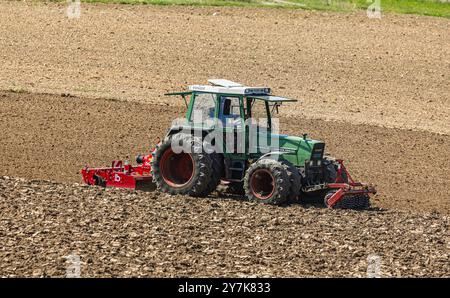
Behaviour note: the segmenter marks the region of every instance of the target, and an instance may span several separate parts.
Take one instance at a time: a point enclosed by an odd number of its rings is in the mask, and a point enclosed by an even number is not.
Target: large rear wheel
[[[179,133],[165,138],[157,147],[153,154],[152,163],[152,173],[153,179],[157,187],[160,191],[172,194],[185,194],[193,196],[204,196],[211,179],[212,161],[208,155],[202,151],[202,140],[191,135]],[[174,149],[171,145],[182,146]]]
[[[216,190],[217,187],[220,183],[221,179],[223,175],[224,168],[223,163],[223,156],[220,154],[214,152],[210,154],[209,155],[212,163],[211,172],[211,178],[206,188],[203,193],[205,196]]]

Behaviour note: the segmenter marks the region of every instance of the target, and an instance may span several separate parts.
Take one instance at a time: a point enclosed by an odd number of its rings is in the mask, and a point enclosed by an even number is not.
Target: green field
[[[359,10],[365,10],[376,0],[81,0],[82,2],[91,3],[109,3],[132,4],[176,5],[207,6],[244,6],[265,7],[288,8],[294,8],[312,10],[320,10],[343,11],[345,12]],[[450,0],[379,0],[382,12],[389,12],[443,17],[450,18]],[[53,0],[56,1],[66,1],[64,0]]]

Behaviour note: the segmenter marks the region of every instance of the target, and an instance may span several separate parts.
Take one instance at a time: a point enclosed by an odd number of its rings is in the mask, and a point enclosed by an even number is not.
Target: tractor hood
[[[272,135],[272,137],[278,138],[280,151],[283,152],[282,157],[292,163],[296,166],[304,166],[306,160],[318,160],[322,159],[325,147],[325,143],[320,141],[315,140],[296,136],[280,135]]]

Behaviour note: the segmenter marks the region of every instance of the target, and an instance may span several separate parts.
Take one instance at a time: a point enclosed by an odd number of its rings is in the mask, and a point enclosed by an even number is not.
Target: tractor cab
[[[250,160],[256,160],[267,154],[272,155],[276,158],[282,158],[298,167],[304,167],[306,161],[311,159],[313,150],[316,150],[316,159],[322,157],[323,143],[298,136],[288,136],[279,133],[278,120],[272,116],[284,102],[294,102],[298,100],[272,95],[269,87],[250,87],[230,81],[221,79],[209,80],[210,85],[189,85],[189,91],[170,93],[165,95],[180,95],[184,98],[187,109],[186,116],[182,124],[172,125],[167,136],[188,131],[195,131],[203,137],[214,132],[214,144],[216,151],[223,155],[225,164],[225,179],[232,181],[239,181],[243,179]]]
[[[260,153],[260,147],[258,144],[254,149],[259,152],[252,152],[249,138],[258,138],[265,133],[269,143],[272,132],[276,133],[278,138],[278,128],[273,120],[273,114],[278,111],[278,107],[284,102],[294,102],[298,100],[271,95],[269,87],[250,87],[224,79],[214,79],[208,80],[211,85],[193,85],[189,86],[189,91],[168,93],[165,95],[181,95],[185,102],[187,108],[186,117],[180,127],[172,127],[168,134],[178,132],[181,128],[207,131],[214,130],[226,133],[234,132],[235,136],[234,140],[241,145],[241,148],[229,147],[227,153],[242,153],[245,159],[252,153]]]
[[[203,97],[208,97],[216,101],[215,106],[211,101],[210,103],[212,110],[217,110],[216,116],[223,126],[242,126],[244,122],[250,119],[261,121],[262,126],[271,129],[271,120],[273,111],[278,110],[278,106],[285,102],[294,102],[298,100],[270,95],[270,88],[266,87],[249,87],[227,80],[219,79],[208,80],[211,85],[196,85],[188,86],[192,93],[191,101],[194,101],[192,108],[194,112],[203,104],[194,102]]]

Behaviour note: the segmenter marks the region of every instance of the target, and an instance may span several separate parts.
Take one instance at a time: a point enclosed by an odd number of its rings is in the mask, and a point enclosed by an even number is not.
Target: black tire
[[[212,161],[209,155],[203,152],[202,143],[201,139],[188,134],[179,133],[174,135],[167,137],[159,144],[154,152],[151,164],[153,180],[160,191],[174,195],[178,194],[194,196],[203,196],[210,182],[212,174]],[[182,153],[175,153],[172,149],[172,142],[182,146]]]
[[[211,178],[206,188],[202,194],[202,195],[206,196],[215,191],[220,182],[223,175],[223,169],[224,171],[223,162],[223,156],[220,154],[214,152],[214,153],[209,154],[212,164],[211,174]]]
[[[288,174],[285,168],[281,162],[271,159],[261,159],[251,165],[246,172],[244,180],[244,188],[247,199],[258,202],[277,205],[286,202],[288,198],[290,189],[290,183]]]
[[[289,178],[290,184],[288,199],[293,202],[297,201],[299,197],[302,184],[300,171],[291,163],[290,162],[285,160],[281,160],[281,162],[287,173]]]
[[[245,196],[244,184],[243,180],[242,182],[230,182],[228,185],[226,192],[230,194],[239,195],[243,196],[244,194]]]

